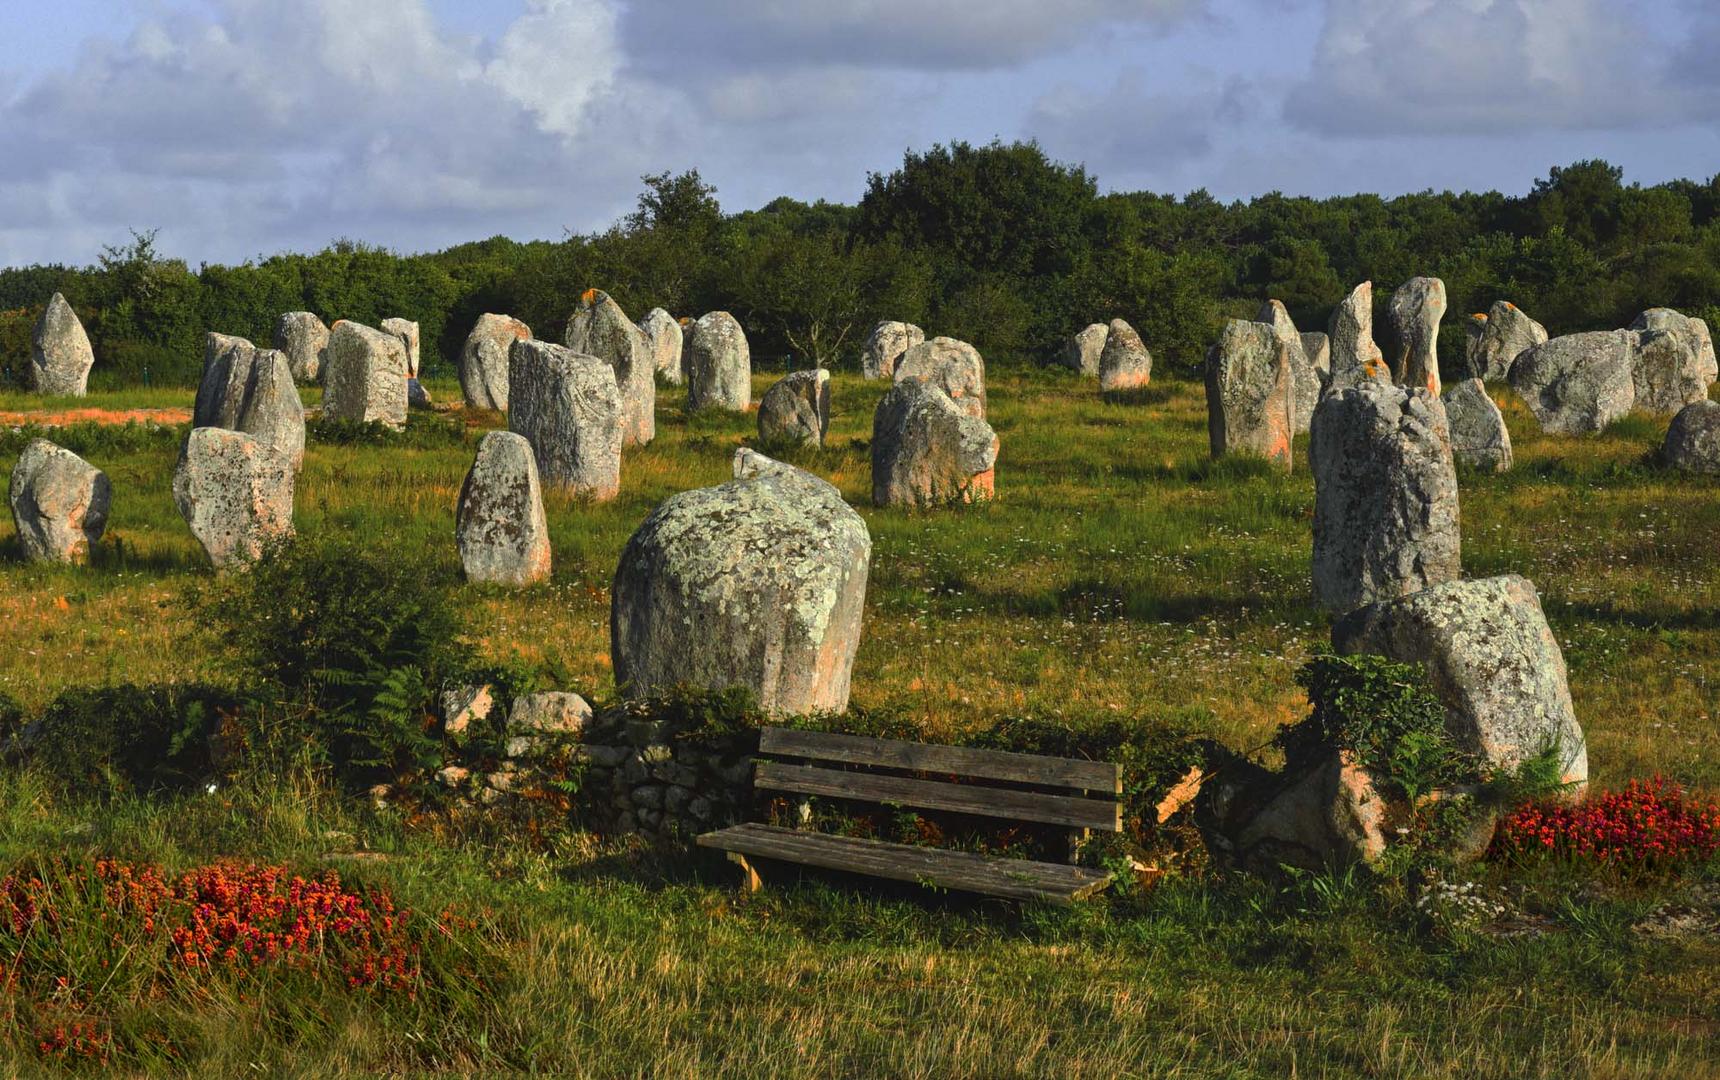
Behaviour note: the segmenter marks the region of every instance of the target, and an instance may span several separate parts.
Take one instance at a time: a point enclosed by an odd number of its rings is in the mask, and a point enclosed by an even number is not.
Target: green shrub
[[[307,421],[307,438],[311,441],[331,445],[381,446],[412,449],[439,449],[464,445],[467,440],[467,429],[460,422],[434,417],[418,415],[409,417],[406,428],[396,429],[379,421],[360,421],[317,417]]]
[[[238,703],[233,692],[201,684],[140,686],[127,684],[104,688],[76,688],[61,693],[26,730],[20,744],[40,770],[72,787],[104,793],[182,789],[206,782],[214,772],[210,747],[223,713],[231,713]]]

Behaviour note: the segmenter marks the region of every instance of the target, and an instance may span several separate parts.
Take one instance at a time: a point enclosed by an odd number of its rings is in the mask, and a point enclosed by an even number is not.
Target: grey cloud
[[[1211,155],[1217,130],[1245,121],[1258,110],[1250,87],[1239,78],[1213,83],[1204,89],[1168,93],[1157,90],[1145,71],[1132,67],[1101,93],[1065,83],[1038,99],[1026,120],[1025,133],[1038,139],[1054,157],[1085,162],[1104,181],[1163,176],[1176,167]]]

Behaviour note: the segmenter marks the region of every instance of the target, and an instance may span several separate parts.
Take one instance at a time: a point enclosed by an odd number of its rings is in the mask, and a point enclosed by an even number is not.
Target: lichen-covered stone
[[[1720,473],[1720,402],[1705,400],[1690,404],[1680,411],[1671,422],[1663,444],[1662,455],[1667,464],[1687,472],[1712,474]]]
[[[909,323],[885,320],[875,326],[862,350],[861,363],[863,376],[868,379],[893,379],[896,365],[902,355],[915,346],[925,341],[924,331],[919,327]]]
[[[873,495],[875,505],[925,508],[992,498],[995,493],[995,469],[999,445],[998,437],[986,421],[965,411],[934,382],[909,379],[898,381],[880,401],[875,411],[871,446]]]
[[[219,427],[251,434],[267,447],[285,456],[296,469],[302,462],[306,438],[304,410],[286,353],[274,349],[258,350],[247,339],[210,332],[206,334],[204,367],[193,409],[193,427]]]
[[[491,431],[484,436],[461,490],[457,506],[455,536],[465,577],[470,581],[522,586],[548,579],[551,569],[551,548],[536,463],[531,444],[526,438],[513,432]]]
[[[1404,597],[1363,607],[1338,621],[1333,630],[1333,645],[1341,654],[1371,653],[1422,666],[1447,712],[1447,728],[1458,742],[1479,753],[1486,769],[1512,770],[1546,752],[1557,753],[1564,784],[1582,785],[1589,779],[1585,739],[1575,716],[1562,652],[1547,622],[1535,587],[1521,576],[1507,576],[1443,583]]]
[[[683,492],[663,501],[630,539],[621,557],[612,588],[612,650],[617,684],[629,698],[681,683],[706,688],[746,687],[767,713],[788,714],[843,710],[847,707],[853,660],[860,636],[871,543],[866,525],[832,485],[803,471],[772,462],[775,466],[736,463],[747,476],[718,486]]]
[[[524,436],[532,444],[542,482],[597,501],[613,499],[619,491],[623,405],[612,367],[603,361],[548,342],[525,338],[514,342],[510,350],[509,430]]]
[[[1389,309],[1395,343],[1395,352],[1391,365],[1394,377],[1400,385],[1425,388],[1438,397],[1442,388],[1437,356],[1437,341],[1440,322],[1447,308],[1446,290],[1442,280],[1434,277],[1414,277],[1393,292]]]
[[[1328,393],[1372,382],[1391,382],[1392,374],[1373,336],[1372,282],[1358,284],[1333,311],[1328,327],[1330,358],[1330,373],[1324,390]]]
[[[509,734],[534,735],[558,735],[577,736],[592,722],[593,710],[587,701],[577,693],[554,691],[542,691],[518,696],[508,716],[507,727]]]
[[[1284,343],[1291,376],[1292,422],[1294,432],[1298,434],[1306,433],[1322,389],[1321,375],[1307,353],[1304,339],[1310,336],[1299,333],[1285,306],[1277,299],[1268,299],[1256,316],[1256,321],[1272,327],[1275,335]],[[1322,343],[1326,335],[1321,334]]]
[[[178,509],[218,570],[241,567],[259,557],[268,543],[291,535],[295,471],[289,459],[247,434],[215,427],[194,428],[183,445],[173,479],[173,492]]]
[[[1347,753],[1333,753],[1318,761],[1276,774],[1244,765],[1223,772],[1201,787],[1194,816],[1211,851],[1226,863],[1259,874],[1276,874],[1285,866],[1309,870],[1376,862],[1388,849],[1389,804],[1372,773]]]
[[[973,417],[984,420],[986,413],[986,396],[983,357],[973,346],[953,338],[936,337],[913,346],[898,359],[892,378],[897,384],[911,380],[932,383],[940,388],[961,410]]]
[[[630,321],[616,301],[602,290],[588,289],[582,294],[579,307],[570,318],[565,335],[566,346],[576,352],[596,357],[611,365],[622,399],[622,439],[624,447],[648,445],[655,437],[655,373],[654,360],[642,331]]]
[[[1112,320],[1107,329],[1106,341],[1101,354],[1098,372],[1101,392],[1110,392],[1140,389],[1150,385],[1152,358],[1142,339],[1130,324],[1120,318]]]
[[[1325,395],[1317,409],[1311,430],[1309,453],[1315,484],[1314,534],[1312,568],[1315,593],[1325,607],[1342,612],[1454,580],[1461,576],[1461,547],[1457,485],[1447,418],[1440,400],[1426,390],[1372,381]]]
[[[1687,405],[1707,399],[1709,386],[1716,380],[1716,357],[1706,322],[1666,308],[1656,308],[1641,313],[1629,329],[1636,335],[1632,364],[1635,407],[1659,415],[1674,415]]]
[[[1298,334],[1306,358],[1310,367],[1316,375],[1318,384],[1322,391],[1330,377],[1331,363],[1330,339],[1325,332],[1311,331]],[[1310,422],[1313,409],[1309,409]]]
[[[475,323],[462,349],[459,368],[459,376],[464,400],[468,408],[507,411],[509,404],[509,356],[513,342],[531,339],[531,329],[519,320],[507,315],[484,313]]]
[[[1099,376],[1100,359],[1104,351],[1110,327],[1104,323],[1092,323],[1070,337],[1058,355],[1058,360],[1061,365],[1084,375]]]
[[[687,406],[692,411],[713,407],[742,413],[750,405],[751,383],[750,347],[741,324],[726,311],[709,312],[692,324],[684,335],[683,364],[688,390]]]
[[[390,317],[382,320],[379,327],[383,332],[391,334],[400,340],[405,354],[407,378],[416,380],[419,376],[421,355],[420,348],[420,328],[418,322],[398,317]]]
[[[99,542],[107,523],[112,491],[106,475],[74,453],[39,437],[28,443],[14,465],[10,476],[9,503],[19,542],[27,561],[79,563],[87,560],[91,546]]]
[[[290,370],[295,381],[303,385],[318,382],[330,334],[328,327],[313,312],[286,312],[280,316],[273,331],[272,346],[287,356]]]
[[[773,385],[761,399],[758,417],[758,429],[761,442],[768,444],[788,443],[821,446],[829,425],[830,413],[830,376],[827,370],[820,368],[791,373]]]
[[[663,308],[658,307],[651,310],[637,325],[644,336],[654,370],[672,384],[679,385],[684,381],[682,356],[683,346],[683,331],[680,323]]]
[[[257,350],[251,342],[241,337],[212,332],[205,334],[203,369],[194,403],[192,427],[218,427],[235,430],[242,409]]]
[[[1471,315],[1466,344],[1466,357],[1470,375],[1489,381],[1506,380],[1517,357],[1524,351],[1546,342],[1549,338],[1544,327],[1510,302],[1502,300],[1495,302],[1488,313]]]
[[[322,414],[325,419],[361,422],[376,421],[392,427],[403,427],[407,418],[407,359],[404,345],[399,337],[349,320],[340,320],[334,324],[325,354],[323,374],[324,389]]]
[[[1497,404],[1490,398],[1481,379],[1470,378],[1451,383],[1444,393],[1443,402],[1448,420],[1453,454],[1456,460],[1476,468],[1500,472],[1509,470],[1514,462],[1509,433]]]
[[[63,396],[86,396],[88,376],[94,362],[93,350],[86,332],[74,310],[60,293],[56,292],[50,298],[33,330],[31,354],[31,385],[38,394]]]
[[[1594,434],[1628,413],[1635,403],[1634,359],[1636,335],[1627,330],[1572,334],[1555,338],[1521,352],[1511,366],[1509,382],[1547,432],[1557,434]]]
[[[1267,458],[1288,470],[1292,464],[1294,394],[1287,344],[1270,324],[1235,319],[1228,321],[1216,343],[1208,351],[1205,374],[1210,452],[1215,457],[1241,453]]]

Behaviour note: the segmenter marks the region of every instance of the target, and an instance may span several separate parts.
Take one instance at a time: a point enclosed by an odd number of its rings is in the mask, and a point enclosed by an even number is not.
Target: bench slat
[[[883,803],[1080,828],[1122,831],[1121,806],[1116,801],[1042,794],[987,787],[759,761],[755,770],[755,786],[759,788]]]
[[[860,765],[887,767],[1118,794],[1122,792],[1120,766],[1111,763],[827,733],[765,727],[760,734],[760,752]]]
[[[914,847],[874,840],[808,832],[760,824],[745,824],[698,837],[697,843],[703,847],[812,866],[1001,897],[1068,904],[1104,889],[1110,882],[1107,874],[1095,869],[1013,859],[994,858],[971,853]]]

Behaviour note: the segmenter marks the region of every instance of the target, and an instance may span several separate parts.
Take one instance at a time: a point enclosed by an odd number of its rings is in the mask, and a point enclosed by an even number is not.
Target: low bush
[[[124,684],[105,688],[74,688],[61,694],[33,721],[23,726],[12,746],[27,753],[46,773],[81,791],[111,794],[128,791],[177,790],[205,782],[213,772],[211,742],[225,715],[238,707],[233,692],[204,684],[143,686]]]
[[[395,428],[378,421],[359,421],[318,417],[307,420],[306,432],[308,441],[329,445],[362,446],[380,446],[409,449],[440,449],[465,445],[469,439],[467,426],[457,421],[424,415],[412,415],[404,428]]]

